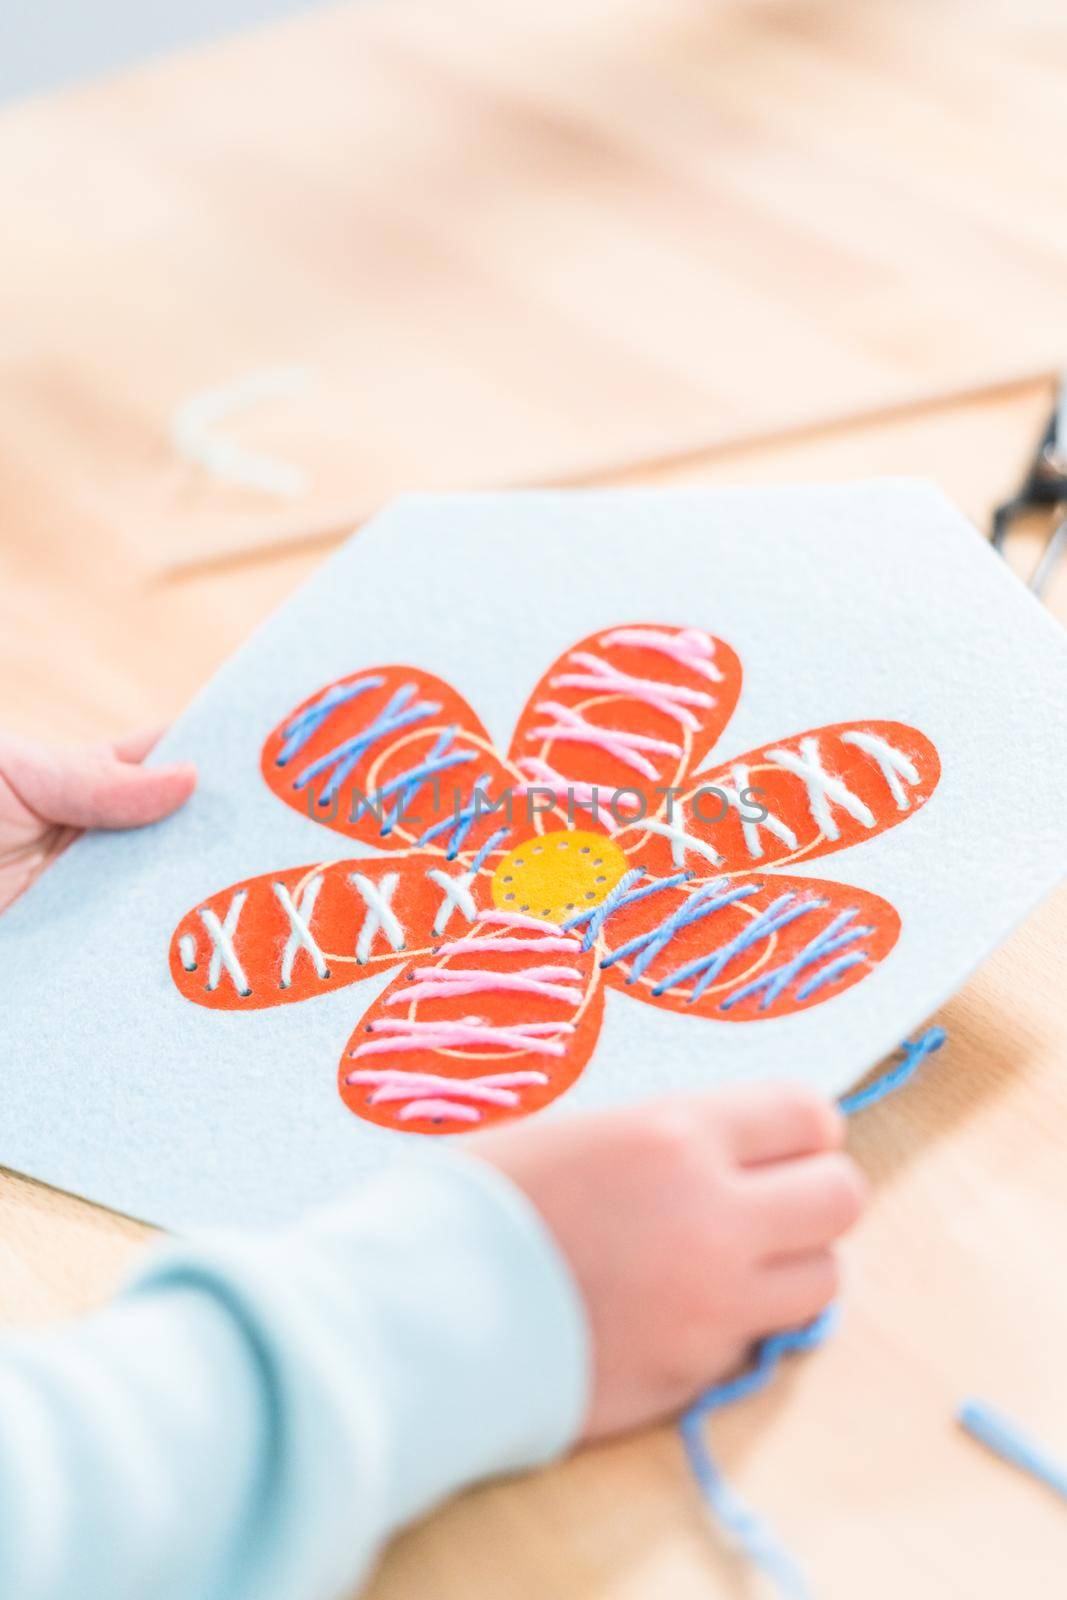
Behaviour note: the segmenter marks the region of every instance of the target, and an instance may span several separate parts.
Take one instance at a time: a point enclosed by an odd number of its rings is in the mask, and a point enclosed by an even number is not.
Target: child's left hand
[[[7,909],[79,832],[87,828],[115,829],[139,826],[165,818],[187,800],[196,785],[196,769],[190,762],[145,769],[140,764],[159,738],[159,729],[107,745],[65,750],[0,732],[0,913]]]

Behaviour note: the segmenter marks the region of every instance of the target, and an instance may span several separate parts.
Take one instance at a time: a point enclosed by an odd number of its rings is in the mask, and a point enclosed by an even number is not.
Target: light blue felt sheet
[[[812,875],[853,883],[890,898],[904,919],[898,948],[866,981],[809,1012],[748,1026],[671,1014],[609,992],[599,1048],[577,1085],[544,1115],[742,1077],[793,1076],[837,1094],[930,1014],[1054,882],[1067,864],[1067,646],[1061,633],[937,491],[899,480],[843,488],[752,491],[606,492],[404,498],[337,552],[205,687],[163,742],[155,759],[195,758],[201,781],[193,802],[170,820],[139,832],[84,837],[0,923],[0,1027],[3,1081],[0,1162],[123,1211],[173,1227],[279,1219],[341,1191],[380,1162],[433,1159],[434,1141],[379,1129],[349,1114],[335,1090],[338,1058],[352,1027],[389,975],[279,1011],[217,1012],[190,1005],[172,985],[166,959],[171,930],[189,906],[250,874],[353,854],[352,843],[280,804],[259,776],[263,737],[295,705],[330,680],[382,662],[410,661],[453,682],[504,746],[531,686],[557,654],[593,629],[641,619],[706,628],[732,644],[745,665],[741,702],[712,760],[824,723],[857,718],[894,718],[920,727],[938,746],[944,775],[934,797],[908,824],[812,864]]]

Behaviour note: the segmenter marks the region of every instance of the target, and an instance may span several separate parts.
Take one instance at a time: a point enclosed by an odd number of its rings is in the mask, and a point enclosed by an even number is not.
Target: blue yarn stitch
[[[294,781],[294,788],[302,788],[322,772],[330,768],[334,769],[319,795],[318,803],[325,806],[329,804],[362,755],[381,738],[440,711],[440,705],[432,702],[418,702],[413,706],[407,704],[416,692],[416,685],[408,684],[398,689],[385,707],[364,730],[340,744],[307,766]]]
[[[457,824],[447,847],[446,856],[447,860],[453,860],[461,849],[472,827],[478,812],[478,805],[476,797],[469,808],[458,816],[456,820]],[[488,798],[488,786],[491,781],[491,773],[484,773],[476,780],[473,789],[474,796],[483,795]]]
[[[1067,1500],[1067,1467],[1054,1459],[1010,1418],[981,1400],[969,1399],[963,1403],[957,1414],[958,1423],[973,1437],[1007,1462],[1041,1482],[1063,1498]]]
[[[657,997],[692,978],[696,978],[686,1003],[693,1004],[736,956],[810,912],[827,908],[828,901],[802,897],[791,891],[780,896],[733,939],[678,968],[652,987],[651,994]],[[720,878],[701,887],[655,927],[639,934],[601,959],[602,969],[635,955],[628,983],[636,982],[680,930],[757,891],[758,884],[734,884],[729,878]],[[765,1010],[809,967],[875,931],[869,926],[849,927],[858,912],[854,908],[840,913],[790,960],[733,991],[718,1004],[723,1012],[761,990],[760,1010]],[[639,869],[629,870],[599,907],[578,913],[563,925],[567,931],[586,923],[582,949],[588,952],[610,915],[661,890],[679,886],[694,875],[686,870],[669,878],[652,881],[638,889],[633,887],[643,875]],[[859,952],[852,952],[820,967],[799,990],[797,1000],[804,1000],[866,958]]]
[[[733,959],[751,946],[813,910],[826,907],[826,901],[801,899],[792,891],[780,896],[768,907],[757,915],[738,935],[714,951],[704,954],[670,974],[653,988],[652,993],[656,996],[696,975],[697,980],[687,1001],[693,1003]]]
[[[370,689],[380,687],[386,680],[380,676],[372,676],[344,686],[333,685],[315,703],[305,709],[283,729],[286,741],[276,759],[276,766],[285,766],[292,757],[299,752],[322,724],[338,707]]]
[[[418,766],[399,775],[401,793],[388,818],[383,821],[380,830],[382,837],[390,834],[403,814],[423,780],[424,775]],[[425,759],[431,762],[446,753],[453,739],[456,729],[454,725],[442,731]],[[379,804],[388,791],[383,787],[378,790],[373,798]],[[372,804],[372,796],[366,796],[368,807]]]
[[[726,944],[687,963],[653,986],[651,993],[657,996],[695,976],[696,980],[686,1002],[692,1004],[737,955],[813,910],[826,909],[826,900],[804,898],[788,891],[755,917],[750,924]],[[600,964],[603,969],[635,956],[627,983],[636,982],[679,931],[758,891],[758,884],[735,884],[729,878],[720,878],[701,887],[655,927],[640,934],[606,955]],[[840,913],[787,963],[760,975],[722,999],[718,1008],[723,1011],[762,989],[760,1008],[764,1010],[813,964],[874,931],[869,926],[849,927],[857,913],[854,908]],[[568,930],[586,923],[582,949],[589,950],[610,915],[661,890],[679,886],[694,875],[687,871],[634,888],[642,873],[631,868],[599,907],[578,913],[563,925]],[[805,1000],[865,958],[860,952],[853,952],[819,968],[800,989],[797,999]]]
[[[471,862],[469,869],[471,876],[475,875],[480,869],[489,853],[504,841],[509,835],[511,829],[503,827],[491,835],[478,850]]]
[[[586,930],[582,940],[582,951],[589,951],[609,915],[627,905],[635,903],[663,889],[677,885],[687,880],[692,874],[685,872],[669,879],[656,879],[638,889],[632,888],[644,874],[640,868],[632,868],[623,875],[606,898],[595,908],[580,912],[563,923],[563,928],[566,932],[587,922]]]
[[[491,810],[483,811],[480,802],[489,799],[488,791],[492,775],[484,772],[475,782],[472,788],[470,800],[466,806],[432,825],[424,831],[417,841],[418,845],[424,845],[451,829],[452,833],[446,852],[446,859],[451,860],[455,859],[473,824],[483,816],[492,814]]]
[[[812,975],[796,992],[796,999],[802,1002],[855,966],[866,962],[868,958],[863,952],[856,951],[848,953],[829,962]]]
[[[764,991],[759,1004],[761,1010],[767,1009],[807,967],[858,939],[873,934],[873,928],[864,926],[853,928],[848,926],[858,913],[854,908],[839,914],[800,951],[786,963],[759,976],[733,991],[720,1002],[719,1009],[725,1011],[738,1002],[760,991]]]
[[[805,1327],[769,1337],[758,1345],[752,1366],[737,1377],[709,1388],[683,1413],[678,1426],[691,1471],[711,1516],[742,1553],[768,1577],[782,1600],[811,1600],[811,1591],[799,1567],[768,1526],[729,1486],[714,1462],[704,1436],[704,1422],[711,1413],[761,1390],[773,1380],[784,1355],[816,1348],[833,1330],[838,1315],[833,1305]],[[927,1030],[918,1040],[903,1042],[903,1062],[889,1069],[867,1087],[839,1099],[839,1110],[850,1116],[888,1096],[911,1080],[923,1060],[943,1045],[948,1035],[937,1025]],[[1000,1420],[997,1445],[987,1435],[983,1440],[995,1449],[1009,1442],[1014,1454],[1001,1447],[999,1452],[1065,1494],[1067,1481],[1055,1466]],[[989,1415],[979,1407],[979,1423]],[[961,1423],[970,1426],[961,1411]],[[964,1409],[972,1421],[974,1412]]]
[[[448,730],[439,737],[432,749],[424,760],[380,786],[373,797],[379,803],[389,795],[401,791],[396,805],[380,829],[382,836],[388,835],[400,819],[407,805],[423,782],[457,766],[467,764],[476,759],[476,751],[446,752],[454,730]],[[372,796],[367,796],[367,805],[373,804]]]
[[[600,962],[601,967],[606,968],[638,951],[630,974],[625,981],[629,984],[635,982],[656,957],[660,954],[678,931],[757,891],[757,885],[737,885],[725,878],[720,878],[696,891],[657,927],[636,937],[612,952]]]

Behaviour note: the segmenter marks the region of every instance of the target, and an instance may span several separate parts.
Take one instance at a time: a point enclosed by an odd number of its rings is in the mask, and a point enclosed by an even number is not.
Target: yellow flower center
[[[497,867],[490,887],[494,904],[502,911],[519,912],[559,923],[602,902],[626,871],[628,864],[623,851],[606,836],[588,831],[567,829],[532,838],[508,853]]]

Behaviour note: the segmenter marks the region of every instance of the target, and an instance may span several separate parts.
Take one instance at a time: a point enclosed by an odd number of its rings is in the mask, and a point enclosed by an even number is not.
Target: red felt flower
[[[339,1064],[340,1095],[355,1114],[387,1127],[425,1133],[453,1132],[538,1110],[572,1086],[596,1047],[606,987],[679,1014],[744,1024],[813,1009],[861,981],[891,951],[901,928],[895,908],[870,892],[783,871],[866,839],[913,815],[932,794],[940,773],[936,750],[916,729],[890,720],[834,724],[761,747],[722,765],[700,770],[734,710],[741,684],[741,665],[730,647],[699,630],[639,623],[595,633],[564,654],[535,686],[506,756],[497,753],[475,713],[448,684],[414,667],[384,666],[338,681],[305,701],[268,736],[262,751],[262,775],[278,799],[380,854],[324,861],[244,880],[201,902],[182,919],[171,942],[170,969],[180,992],[200,1005],[231,1011],[292,1003],[397,966],[402,969],[357,1024]]]

